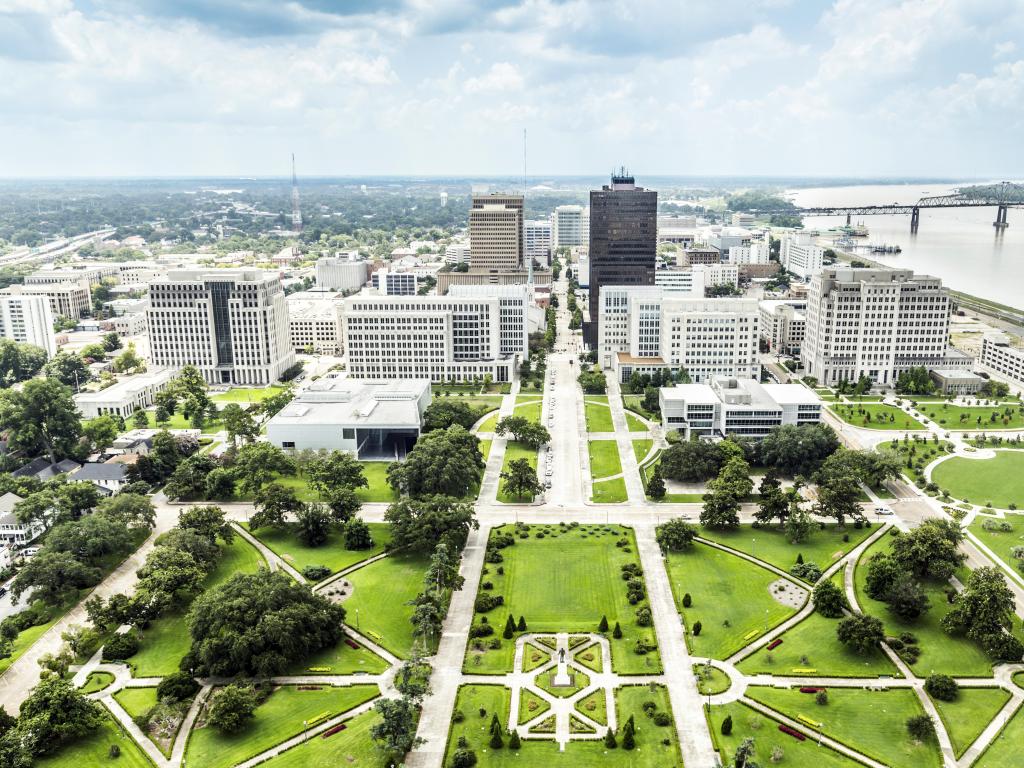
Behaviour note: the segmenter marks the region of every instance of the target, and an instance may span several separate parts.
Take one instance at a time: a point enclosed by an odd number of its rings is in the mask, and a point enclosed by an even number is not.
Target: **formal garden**
[[[979,505],[1012,510],[1024,505],[1024,451],[1014,450],[997,450],[992,458],[955,457],[949,458],[936,465],[931,471],[931,482],[954,498]]]
[[[892,431],[913,431],[926,429],[924,424],[896,406],[874,402],[857,402],[855,403],[833,403],[829,405],[829,409],[845,422],[854,426],[868,429]]]

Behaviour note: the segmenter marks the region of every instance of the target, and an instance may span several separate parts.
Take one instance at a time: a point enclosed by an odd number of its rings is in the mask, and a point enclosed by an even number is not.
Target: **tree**
[[[103,710],[99,704],[86,698],[68,681],[53,676],[38,683],[29,696],[21,705],[17,724],[12,731],[25,737],[33,756],[56,751],[64,744],[85,738],[99,727],[104,718]]]
[[[458,549],[464,545],[470,530],[478,527],[472,504],[460,502],[450,497],[438,495],[422,499],[403,499],[390,505],[385,514],[385,521],[390,525],[393,549],[426,552],[433,551],[442,538],[448,538]]]
[[[460,399],[451,397],[436,398],[425,410],[423,416],[424,422],[422,431],[427,432],[442,429],[446,429],[453,424],[457,424],[468,430],[472,427],[480,417],[479,412]]]
[[[50,487],[54,489],[53,500],[61,520],[71,520],[76,519],[94,509],[100,500],[99,492],[96,486],[88,482],[67,481],[63,476],[51,482]]]
[[[928,395],[935,392],[936,387],[927,370],[924,366],[917,366],[909,369],[900,374],[895,385],[896,393],[905,395]]]
[[[10,589],[13,601],[17,601],[25,591],[31,589],[33,597],[50,604],[58,604],[63,597],[80,589],[93,586],[100,580],[101,574],[100,569],[81,562],[69,552],[56,552],[43,549],[23,566],[12,583]]]
[[[542,445],[550,441],[550,434],[546,428],[522,416],[510,416],[502,418],[497,424],[494,432],[500,436],[511,434],[516,442],[520,443],[531,449],[537,449]]]
[[[67,352],[57,352],[43,367],[43,371],[46,376],[68,387],[79,389],[90,381],[92,374],[80,355]]]
[[[106,414],[82,423],[82,435],[88,441],[90,450],[98,451],[112,444],[121,430],[118,422],[112,415]]]
[[[656,527],[656,540],[662,551],[679,551],[689,548],[697,534],[697,528],[682,518],[674,518]]]
[[[891,586],[887,599],[888,606],[895,614],[906,620],[914,620],[930,608],[930,603],[922,587],[909,573],[902,572]]]
[[[543,492],[543,487],[539,480],[535,469],[525,457],[509,461],[507,472],[500,472],[500,477],[504,484],[504,490],[508,495],[518,498],[528,496],[532,502],[536,495]]]
[[[216,500],[227,500],[233,498],[235,491],[235,479],[233,473],[229,470],[223,467],[216,467],[207,474],[204,484],[204,494],[207,499]]]
[[[293,475],[297,472],[295,462],[276,446],[267,442],[252,442],[240,448],[235,459],[235,469],[240,479],[243,492],[254,495],[265,484],[273,479],[277,475]]]
[[[140,408],[135,410],[132,416],[132,422],[134,427],[138,429],[146,429],[149,425],[149,421],[148,416],[145,410]]]
[[[733,724],[731,715],[727,715],[723,720],[721,724],[720,729],[721,733],[726,736],[731,735]]]
[[[214,544],[219,537],[225,544],[232,544],[234,536],[234,530],[226,519],[223,510],[216,506],[193,506],[182,511],[179,515],[178,528],[192,531]]]
[[[398,699],[381,698],[374,704],[374,709],[380,720],[370,728],[370,735],[384,754],[386,759],[393,764],[402,762],[404,756],[420,741],[415,737],[416,723],[416,706],[406,697]]]
[[[756,522],[766,526],[777,518],[780,526],[784,525],[789,512],[789,501],[782,489],[779,481],[772,470],[763,476],[759,486],[759,493],[758,510],[755,514]]]
[[[613,749],[617,748],[617,741],[614,732],[608,727],[604,739],[604,746],[608,749]]]
[[[884,553],[873,554],[868,561],[866,574],[865,589],[866,594],[873,599],[883,601],[888,601],[894,585],[904,572],[903,568],[890,554]]]
[[[179,462],[169,477],[164,489],[165,495],[170,499],[202,499],[207,497],[207,478],[218,466],[217,461],[205,454],[194,454]]]
[[[780,475],[791,476],[802,475],[807,477],[815,473],[825,459],[839,448],[839,441],[834,431],[827,424],[809,424],[800,426],[786,425],[775,428],[759,443],[758,450],[761,463],[775,469]]]
[[[329,498],[338,491],[345,490],[353,491],[360,487],[369,487],[368,481],[365,476],[363,466],[350,454],[340,451],[334,451],[324,456],[315,458],[308,462],[305,471],[311,487],[318,491],[321,496]]]
[[[818,583],[813,590],[813,600],[815,608],[822,616],[829,618],[840,618],[848,606],[845,596],[840,588],[832,582],[826,580]]]
[[[933,720],[926,714],[920,714],[909,717],[906,722],[907,729],[911,736],[918,741],[925,741],[935,737],[935,726]]]
[[[37,375],[46,362],[47,352],[39,347],[30,344],[17,342],[7,339],[0,339],[0,388],[7,388],[18,382],[27,380]]]
[[[362,504],[356,492],[350,488],[342,487],[330,490],[325,501],[335,521],[341,523],[348,522],[360,509]]]
[[[262,570],[254,574],[237,573],[221,585],[210,588],[196,599],[189,613],[187,622],[192,640],[191,650],[182,663],[182,668],[199,672],[203,675],[230,677],[234,675],[263,676],[279,675],[299,661],[325,648],[332,647],[341,639],[345,609],[295,582],[286,575]]]
[[[10,447],[23,450],[33,456],[44,452],[52,463],[73,452],[81,434],[80,417],[69,389],[54,378],[28,380],[20,391],[6,390],[0,393],[0,428],[7,431]]]
[[[102,344],[105,351],[110,352],[114,352],[122,347],[122,343],[120,338],[116,332],[109,332],[102,337]]]
[[[856,652],[862,654],[869,653],[879,645],[884,639],[884,632],[882,622],[871,615],[855,614],[842,619],[837,626],[837,639],[842,643],[849,646]]]
[[[893,559],[903,568],[919,578],[929,578],[946,582],[963,563],[966,557],[959,550],[959,546],[965,536],[956,521],[932,518],[922,521],[920,526],[897,537],[893,542],[891,551]]]
[[[835,518],[838,526],[842,528],[847,518],[861,519],[864,515],[859,502],[860,485],[857,477],[851,469],[846,471],[826,472],[819,471],[815,477],[818,488],[818,502],[814,508],[814,515]]]
[[[933,698],[947,702],[956,700],[959,694],[959,685],[953,677],[943,674],[932,674],[925,681],[925,689]]]
[[[373,540],[368,525],[363,521],[357,518],[353,518],[346,523],[344,529],[344,534],[345,548],[349,550],[363,550],[373,548]]]
[[[256,511],[250,519],[250,525],[253,530],[266,527],[284,528],[289,516],[297,515],[303,509],[303,502],[299,501],[295,488],[284,486],[278,483],[270,483],[262,488],[255,494],[254,501]]]
[[[955,597],[952,608],[941,621],[942,629],[952,634],[964,634],[969,638],[982,644],[988,654],[995,659],[1016,662],[1021,658],[1020,644],[1006,642],[1005,637],[1014,638],[1005,634],[1010,628],[1015,605],[1013,593],[1007,585],[1004,575],[996,567],[981,567],[972,572],[964,589]]]
[[[170,699],[174,701],[189,701],[198,691],[201,687],[187,672],[177,671],[163,677],[157,688],[157,696],[159,700]]]
[[[259,428],[249,410],[243,409],[238,403],[229,403],[220,412],[220,418],[223,425],[233,446],[237,446],[238,439],[240,438],[251,443],[259,434]]]
[[[333,520],[329,511],[325,505],[316,502],[304,504],[296,516],[296,532],[299,539],[308,546],[315,547],[323,545],[328,539]]]
[[[800,543],[808,539],[815,525],[807,511],[800,506],[801,499],[798,489],[790,488],[786,492],[789,504],[789,509],[785,528],[787,540],[793,543]]]
[[[695,440],[671,444],[662,454],[660,465],[664,477],[682,482],[702,482],[717,475],[725,463],[726,455],[719,443]]]
[[[734,755],[733,768],[759,768],[752,760],[755,753],[755,742],[753,738],[747,736],[737,748]]]
[[[139,368],[145,369],[145,363],[137,353],[134,342],[129,342],[128,346],[115,359],[113,365],[115,371],[120,373]]]
[[[630,715],[623,728],[622,748],[626,750],[631,750],[635,748],[635,727],[634,716]]]
[[[158,615],[171,606],[181,607],[190,603],[199,592],[208,572],[189,552],[168,546],[158,546],[148,555],[145,564],[136,572],[140,579],[134,600],[147,619]]]
[[[188,553],[199,566],[206,572],[212,572],[221,554],[220,549],[215,542],[191,529],[175,527],[158,537],[155,543],[158,548],[163,546]]]
[[[271,418],[282,410],[294,397],[294,393],[290,386],[266,398],[260,403],[259,407],[261,411],[267,418]]]
[[[108,555],[130,551],[133,545],[133,541],[126,527],[121,523],[102,515],[89,515],[82,518],[61,523],[52,528],[46,537],[45,552],[66,552],[85,564],[98,566]]]
[[[660,500],[664,498],[666,494],[666,488],[662,473],[660,461],[654,468],[647,484],[647,494],[651,499]]]
[[[701,525],[713,528],[733,528],[739,525],[739,511],[742,500],[752,492],[753,484],[749,476],[750,468],[746,461],[738,456],[733,456],[722,468],[717,477],[708,484],[709,493],[704,495],[704,505],[700,517]]]
[[[467,497],[478,483],[484,465],[479,448],[479,439],[458,425],[454,425],[444,430],[438,430],[422,435],[404,462],[390,464],[387,471],[389,485],[397,491],[403,491],[414,497],[438,494],[455,497]]]
[[[209,724],[226,734],[239,733],[253,716],[258,703],[255,692],[251,686],[236,684],[230,684],[223,688],[214,695],[209,707],[208,718]]]

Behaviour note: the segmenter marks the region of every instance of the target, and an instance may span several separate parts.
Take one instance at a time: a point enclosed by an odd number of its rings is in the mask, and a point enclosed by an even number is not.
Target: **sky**
[[[523,129],[527,130],[528,174],[603,174],[621,163],[637,174],[809,175],[1019,178],[1024,176],[1024,7],[1022,0],[483,0],[0,0],[0,177],[286,175],[294,151],[300,175],[491,175],[523,172]]]

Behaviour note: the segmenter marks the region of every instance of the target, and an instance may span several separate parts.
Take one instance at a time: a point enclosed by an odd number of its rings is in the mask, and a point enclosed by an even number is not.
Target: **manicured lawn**
[[[917,638],[921,649],[920,659],[913,667],[917,675],[924,677],[932,673],[941,673],[957,676],[992,676],[992,664],[979,645],[964,637],[947,634],[940,626],[941,620],[951,608],[943,591],[944,585],[928,581],[922,582],[922,586],[931,603],[931,609],[916,620],[904,621],[889,611],[885,604],[868,597],[864,590],[868,560],[873,554],[888,551],[891,546],[892,536],[886,535],[876,542],[861,555],[855,573],[855,583],[858,601],[865,612],[876,616],[883,621],[890,637],[906,631],[912,632]]]
[[[946,441],[938,441],[925,439],[920,436],[915,436],[908,439],[900,439],[878,445],[878,450],[891,450],[898,453],[903,467],[903,473],[913,481],[923,480],[923,469],[936,458],[947,453],[952,444]]]
[[[660,421],[658,415],[644,409],[642,405],[643,395],[634,395],[624,394],[622,397],[624,408],[629,411],[633,411],[651,421]]]
[[[316,674],[331,675],[360,673],[378,674],[383,672],[390,666],[385,660],[362,645],[357,649],[353,649],[342,640],[332,647],[326,649],[304,660],[289,670],[287,674]]]
[[[33,768],[91,768],[102,766],[115,765],[119,768],[152,768],[152,764],[142,751],[129,736],[123,733],[112,717],[107,716],[97,730],[87,738],[70,743],[53,754],[33,759]],[[110,747],[115,744],[120,748],[120,756],[114,761],[109,756]]]
[[[485,462],[488,460],[492,444],[492,440],[488,439],[483,439],[485,440],[480,440],[479,447],[482,456]]]
[[[364,475],[370,486],[356,488],[356,495],[363,502],[391,502],[397,499],[397,495],[388,484],[386,473],[388,462],[365,461],[359,462],[363,468]],[[303,476],[291,476],[277,477],[274,481],[284,486],[294,488],[299,498],[304,501],[315,501],[320,500],[317,492],[310,488],[307,481]]]
[[[700,536],[749,554],[788,572],[796,562],[798,555],[802,555],[805,563],[815,562],[824,571],[878,528],[878,527],[855,529],[851,524],[840,530],[832,523],[824,529],[815,528],[808,540],[795,545],[787,539],[783,530],[773,527],[756,529],[747,523],[734,530],[719,530],[702,527],[699,532]],[[850,537],[848,542],[843,541],[844,536]]]
[[[778,602],[771,596],[768,586],[778,578],[775,574],[748,561],[709,546],[697,543],[687,551],[668,553],[666,563],[676,604],[685,621],[688,642],[695,655],[725,659],[765,631],[791,615],[794,611]],[[692,604],[690,608],[682,607],[685,593],[691,594]],[[694,636],[692,630],[696,621],[702,622],[701,635]]]
[[[968,500],[973,503],[984,505],[989,503],[998,508],[1008,508],[1011,503],[1024,507],[1024,451],[999,450],[993,459],[979,459],[955,457],[946,460],[936,466],[932,473],[932,479],[942,489],[947,491],[955,498]]]
[[[622,468],[620,462],[617,442],[613,440],[590,440],[588,444],[591,474],[592,478],[598,479],[622,473]]]
[[[249,723],[240,733],[227,735],[209,726],[194,729],[190,735],[186,751],[186,763],[207,768],[227,768],[254,756],[304,730],[304,723],[326,713],[337,715],[379,695],[377,685],[357,685],[344,688],[325,687],[319,690],[301,691],[295,686],[284,686],[277,689],[258,707]]]
[[[895,406],[877,403],[837,404],[828,406],[835,414],[848,423],[858,427],[882,430],[895,430],[900,431],[925,429],[923,424]]]
[[[623,477],[614,479],[593,483],[593,494],[591,500],[597,503],[620,503],[628,500],[628,494]]]
[[[519,532],[529,532],[529,538],[516,538],[514,545],[502,549],[504,575],[497,573],[497,564],[489,563],[482,582],[492,582],[493,590],[481,589],[479,594],[503,595],[505,604],[484,614],[495,627],[504,627],[507,615],[524,616],[530,632],[563,632],[596,631],[602,616],[606,616],[611,627],[620,622],[623,635],[622,639],[611,639],[614,671],[624,674],[645,674],[661,671],[657,650],[641,656],[633,652],[638,637],[645,637],[654,645],[654,634],[650,627],[638,627],[635,618],[636,606],[631,606],[626,598],[626,584],[621,577],[621,565],[639,562],[632,531],[622,526],[584,525],[564,528],[553,525],[519,526]],[[499,649],[479,649],[471,639],[465,665],[466,672],[489,674],[511,671],[515,642],[503,639]],[[515,526],[508,524],[492,530],[492,538],[500,533],[516,533]],[[479,625],[481,614],[476,614],[473,622]],[[627,542],[624,546],[615,546],[619,540]]]
[[[495,412],[481,423],[478,427],[476,431],[482,433],[493,433],[496,428],[497,423],[499,419],[499,414]]]
[[[704,664],[696,664],[692,666],[697,679],[698,691],[703,695],[716,694],[721,693],[727,690],[732,686],[729,677],[722,671],[716,667],[710,667],[710,674],[706,674]]]
[[[379,721],[379,716],[371,710],[347,721],[345,729],[325,739],[319,736],[305,742],[262,764],[267,768],[338,768],[338,766],[353,766],[367,768],[380,768],[381,762],[380,753],[370,736],[370,728]]]
[[[596,722],[601,725],[607,725],[607,710],[606,693],[604,689],[598,689],[577,702],[576,709]]]
[[[94,672],[88,675],[86,682],[79,690],[84,694],[90,694],[104,689],[114,682],[114,675],[108,672],[98,671],[100,672]]]
[[[236,387],[230,389],[225,392],[212,395],[210,399],[216,402],[231,403],[229,402],[242,403],[260,402],[283,391],[286,387],[275,385],[258,388]]]
[[[426,555],[395,555],[379,560],[353,572],[345,578],[353,584],[353,593],[344,603],[347,613],[346,623],[369,637],[396,655],[407,659],[414,645],[410,619],[413,609],[408,603],[422,591],[424,577],[429,561]]]
[[[945,403],[927,403],[919,402],[919,406],[916,410],[949,430],[990,431],[1004,429],[1019,429],[1024,427],[1024,408],[1018,403],[1011,403],[995,406],[958,406]]]
[[[614,430],[610,409],[607,403],[602,404],[585,401],[585,413],[587,432],[613,432]]]
[[[632,445],[635,457],[638,463],[643,461],[649,454],[653,445],[653,441],[648,439],[643,439],[639,440],[632,440]]]
[[[140,634],[142,638],[140,649],[128,662],[133,667],[133,675],[137,677],[152,677],[168,675],[178,670],[180,660],[188,651],[191,643],[183,613],[168,613],[150,623]],[[205,589],[219,585],[236,573],[254,573],[261,567],[266,567],[266,562],[254,547],[237,535],[230,546],[221,546],[222,553],[216,569],[207,578]]]
[[[627,411],[625,415],[627,425],[627,429],[631,432],[645,432],[650,431],[646,423],[645,423],[635,415]]]
[[[1009,567],[1014,568],[1019,561],[1013,557],[1012,548],[1024,545],[1024,517],[1013,515],[1007,515],[1005,519],[995,520],[986,517],[976,518],[967,529],[988,547]],[[1009,524],[1013,530],[1005,532],[985,529],[984,523],[989,520],[996,524]]]
[[[520,395],[516,397],[515,406],[513,413],[514,415],[524,417],[535,423],[540,424],[542,409],[542,401],[538,393],[533,395]]]
[[[502,468],[502,472],[507,471],[512,460],[523,458],[527,459],[532,467],[536,470],[538,455],[536,450],[514,441],[509,441],[506,445],[506,449]],[[497,498],[500,503],[519,503],[532,501],[529,497],[520,497],[509,494],[504,488],[505,482],[501,481]]]
[[[519,724],[523,724],[539,716],[550,709],[550,704],[545,700],[541,698],[524,687],[520,689]]]
[[[164,428],[172,430],[179,429],[194,429],[190,421],[184,417],[180,410],[172,414],[168,422],[158,425],[155,421],[155,410],[146,410],[149,428]],[[219,418],[207,418],[201,430],[202,433],[209,434],[215,433],[222,430],[223,426]],[[132,429],[134,427],[131,417],[126,420],[126,429]]]
[[[308,565],[322,565],[328,567],[334,573],[382,553],[390,540],[390,527],[384,523],[368,523],[374,544],[372,548],[364,550],[350,550],[345,548],[343,534],[340,530],[332,529],[325,544],[318,547],[309,547],[300,541],[295,532],[296,524],[291,523],[285,528],[264,527],[253,532],[261,541],[283,559],[301,572]]]
[[[932,699],[947,730],[958,758],[966,751],[1010,698],[1010,694],[1003,689],[995,688],[969,688],[963,687],[954,701],[948,702]]]
[[[1024,742],[1024,709],[1018,709],[1014,715],[1007,724],[991,743],[989,747],[977,761],[972,768],[1005,768],[1018,765],[1021,759],[1021,746]]]
[[[781,764],[793,768],[852,768],[863,765],[826,747],[818,747],[816,743],[810,740],[802,742],[778,730],[778,721],[768,717],[740,702],[711,707],[708,717],[712,738],[724,764],[730,766],[736,750],[745,739],[752,738],[755,743],[755,757],[759,765],[766,766],[772,765],[771,758],[773,748],[780,747],[785,755]],[[727,716],[732,718],[733,728],[728,736],[721,734],[721,723]]]
[[[478,417],[488,413],[499,409],[503,398],[499,395],[479,395],[469,396],[451,395],[446,397],[435,394],[435,400],[449,400],[462,403],[478,411]]]
[[[763,687],[750,687],[746,696],[794,719],[802,715],[822,723],[821,732],[893,768],[920,768],[924,766],[942,766],[941,756],[936,740],[916,744],[908,733],[905,723],[908,718],[924,712],[914,692],[906,689],[891,689],[887,691],[873,691],[833,688],[828,691],[829,703],[824,706],[816,705],[813,696],[802,693],[797,689],[779,689]]]
[[[130,716],[134,718],[146,714],[158,701],[156,686],[137,688],[125,688],[114,694],[114,698]]]

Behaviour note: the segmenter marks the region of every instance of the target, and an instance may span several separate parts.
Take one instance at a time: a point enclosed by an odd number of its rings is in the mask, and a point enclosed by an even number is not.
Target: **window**
[[[343,438],[347,440],[355,440],[355,428],[343,428]]]

